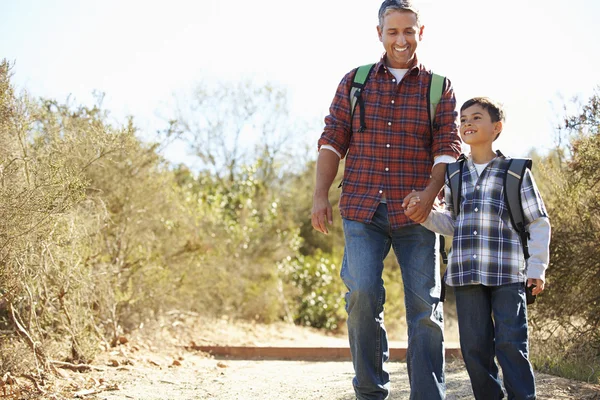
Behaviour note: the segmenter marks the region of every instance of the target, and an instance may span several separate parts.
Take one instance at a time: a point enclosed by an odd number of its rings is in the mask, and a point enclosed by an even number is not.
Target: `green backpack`
[[[372,70],[376,64],[366,64],[357,68],[349,94],[351,117],[352,122],[354,114],[357,104],[360,108],[360,126],[358,132],[364,132],[366,128],[364,110],[364,102],[362,96],[362,91],[364,88]],[[443,85],[445,77],[433,73],[428,92],[429,93],[428,100],[428,113],[430,121],[430,129],[433,133],[433,123],[437,106],[440,101],[443,89]],[[343,179],[338,186],[339,188],[343,186]]]
[[[350,97],[351,109],[351,120],[354,115],[354,112],[357,105],[360,107],[360,126],[358,132],[364,132],[366,128],[364,112],[364,103],[362,97],[362,91],[366,84],[366,83],[375,64],[367,64],[357,68],[352,84],[349,97]],[[429,103],[428,111],[431,129],[433,130],[433,123],[437,106],[440,101],[443,89],[443,84],[446,77],[433,73],[428,92],[428,105]]]

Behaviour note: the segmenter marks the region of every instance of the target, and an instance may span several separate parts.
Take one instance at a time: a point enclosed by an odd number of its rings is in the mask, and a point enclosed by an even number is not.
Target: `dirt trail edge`
[[[64,377],[54,385],[55,393],[61,393],[63,397],[56,395],[44,397],[54,399],[75,398],[115,400],[122,399],[157,400],[169,399],[188,400],[196,399],[243,400],[261,399],[276,400],[282,399],[305,400],[354,400],[351,382],[353,373],[351,361],[246,360],[232,359],[194,350],[192,346],[259,346],[339,347],[347,346],[346,336],[328,336],[318,331],[287,324],[264,325],[216,320],[208,321],[193,315],[178,316],[175,320],[163,321],[159,326],[147,327],[124,338],[117,347],[108,348],[95,359],[94,365],[102,368],[83,373],[60,369]],[[557,399],[600,400],[600,385],[593,385],[537,373],[538,399]],[[470,384],[462,360],[449,356],[446,367],[447,399],[473,399]],[[387,363],[392,383],[391,400],[408,399],[410,390],[405,363],[394,361]],[[402,345],[400,341],[389,343],[393,347]]]

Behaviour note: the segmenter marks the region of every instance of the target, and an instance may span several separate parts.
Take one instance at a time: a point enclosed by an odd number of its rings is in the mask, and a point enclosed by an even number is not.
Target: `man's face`
[[[388,67],[394,68],[405,69],[411,67],[413,62],[418,43],[422,40],[423,30],[423,26],[419,27],[417,24],[417,17],[413,12],[407,11],[394,11],[383,17],[383,27],[377,26],[379,38],[382,43],[387,54]]]

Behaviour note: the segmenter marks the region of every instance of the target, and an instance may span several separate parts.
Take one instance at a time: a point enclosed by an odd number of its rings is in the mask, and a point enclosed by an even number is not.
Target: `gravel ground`
[[[84,373],[61,369],[63,376],[49,387],[44,398],[52,399],[79,398],[103,400],[131,399],[150,400],[176,399],[180,400],[213,399],[225,400],[280,399],[309,400],[323,399],[334,400],[354,400],[352,385],[353,369],[350,361],[320,361],[236,360],[214,357],[200,351],[188,350],[190,344],[232,346],[279,346],[334,347],[347,346],[346,336],[328,336],[318,331],[287,324],[264,325],[222,320],[208,320],[188,314],[175,316],[152,327],[148,326],[123,338],[124,343],[114,348],[107,348],[94,361],[95,370]],[[557,399],[600,400],[600,385],[593,385],[537,373],[538,399]],[[467,372],[460,358],[447,361],[446,375],[448,399],[473,399]],[[391,400],[408,399],[410,391],[405,362],[389,362],[388,367],[392,382]],[[402,344],[403,337],[392,338],[391,346]]]
[[[149,400],[178,399],[184,400],[201,399],[211,400],[268,399],[312,400],[320,399],[337,400],[353,400],[354,396],[351,384],[353,373],[351,362],[252,361],[248,360],[220,360],[191,356],[184,360],[181,367],[161,368],[135,368],[125,373],[115,370],[110,374],[103,375],[110,381],[120,381],[120,390],[100,393],[96,398],[106,400],[129,399],[145,399]],[[543,374],[537,374],[538,399],[600,399],[600,388],[566,380]],[[468,376],[461,361],[456,360],[447,364],[447,399],[473,399]],[[388,365],[392,381],[392,391],[391,400],[408,399],[410,392],[405,363],[391,361]]]

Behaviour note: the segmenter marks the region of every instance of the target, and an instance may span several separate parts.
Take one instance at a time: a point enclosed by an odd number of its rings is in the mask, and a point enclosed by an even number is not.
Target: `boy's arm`
[[[529,245],[529,249],[530,257],[527,261],[527,279],[538,279],[545,283],[545,272],[549,263],[549,247],[551,232],[550,220],[546,217],[540,217],[529,224],[528,228],[530,236]]]
[[[430,230],[437,233],[447,236],[452,237],[454,234],[454,220],[448,211],[436,210],[432,210],[427,218],[421,225]]]
[[[453,213],[448,205],[450,189],[446,186],[445,189],[445,205],[434,204],[435,208],[430,212],[425,221],[421,222],[421,225],[434,232],[450,237],[454,235],[455,221]],[[415,207],[420,201],[420,197],[417,196],[412,198],[410,203],[408,205],[407,214],[410,218],[411,213],[410,212],[411,208]]]
[[[541,287],[536,288],[539,294],[543,288],[545,281],[545,272],[549,263],[549,247],[551,235],[551,225],[543,201],[530,170],[526,169],[521,190],[521,194],[525,223],[530,235],[529,248],[530,257],[527,261],[527,280],[534,279],[541,281]],[[537,294],[535,289],[533,294]]]

